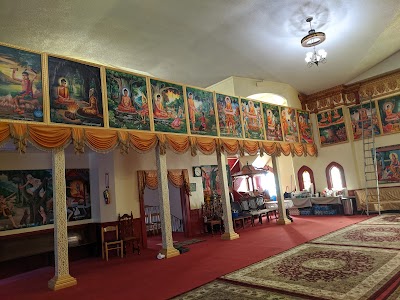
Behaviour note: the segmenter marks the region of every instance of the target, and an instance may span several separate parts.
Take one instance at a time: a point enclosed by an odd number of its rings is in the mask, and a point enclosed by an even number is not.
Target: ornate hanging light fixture
[[[321,49],[317,51],[315,47],[315,46],[320,44],[325,41],[326,37],[325,33],[323,32],[316,32],[312,27],[311,23],[313,19],[313,17],[309,17],[305,20],[310,24],[310,29],[305,37],[303,37],[301,41],[301,45],[304,47],[313,47],[313,51],[311,52],[306,53],[306,57],[305,60],[308,66],[310,67],[314,65],[318,65],[317,66],[321,63],[325,63],[326,61],[327,53],[325,50]]]

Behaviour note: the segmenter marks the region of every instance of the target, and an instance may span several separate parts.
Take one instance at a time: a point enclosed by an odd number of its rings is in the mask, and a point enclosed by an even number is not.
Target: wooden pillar
[[[284,199],[282,199],[281,194],[280,184],[278,162],[275,155],[271,155],[272,161],[274,172],[275,170],[274,175],[276,188],[278,207],[279,215],[279,219],[277,220],[277,224],[285,225],[287,224],[291,224],[291,222],[287,217],[286,213],[286,209],[284,201]]]
[[[219,182],[221,189],[221,199],[223,211],[223,219],[225,231],[220,238],[227,240],[233,240],[239,238],[239,235],[234,231],[233,226],[231,207],[227,177],[226,164],[226,158],[224,154],[217,148],[216,155],[217,153],[218,171]]]
[[[168,175],[166,159],[166,154],[160,154],[160,145],[157,145],[156,150],[156,156],[157,172],[159,195],[160,213],[160,217],[162,233],[162,246],[163,248],[160,252],[165,255],[166,258],[170,258],[176,256],[180,254],[178,250],[173,247],[172,229],[171,220],[170,204],[169,199],[168,179]]]
[[[54,215],[54,243],[55,265],[55,275],[48,283],[48,287],[53,290],[57,290],[76,285],[77,283],[76,279],[69,275],[68,245],[67,222],[66,199],[65,163],[65,154],[63,148],[53,149],[52,156],[53,205]]]

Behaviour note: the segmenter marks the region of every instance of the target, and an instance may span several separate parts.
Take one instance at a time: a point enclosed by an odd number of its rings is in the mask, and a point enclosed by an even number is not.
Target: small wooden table
[[[218,219],[220,220],[207,220],[204,224],[205,231],[209,232],[208,229],[210,227],[211,234],[214,235],[214,231],[213,229],[215,225],[219,225],[221,235],[222,233],[222,220]]]

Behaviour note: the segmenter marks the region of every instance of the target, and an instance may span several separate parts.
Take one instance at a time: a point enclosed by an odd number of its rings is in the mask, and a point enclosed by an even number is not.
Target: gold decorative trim
[[[234,240],[239,238],[239,234],[238,234],[234,232],[228,232],[221,235],[221,237],[222,240]]]
[[[180,255],[180,252],[176,249],[172,247],[168,247],[170,248],[163,249],[159,252],[164,255],[165,255],[165,258],[170,258],[175,257]]]

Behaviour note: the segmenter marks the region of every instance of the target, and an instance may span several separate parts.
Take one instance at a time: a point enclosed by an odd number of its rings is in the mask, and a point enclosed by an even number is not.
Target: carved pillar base
[[[159,252],[164,255],[165,255],[165,258],[170,258],[180,255],[180,252],[176,249],[172,247],[170,248],[163,249]]]
[[[77,280],[73,277],[69,275],[64,275],[62,276],[54,276],[48,283],[48,287],[54,291],[69,287],[76,285],[77,285]]]
[[[285,225],[293,223],[288,219],[285,217],[286,218],[279,219],[275,222],[280,225]]]
[[[226,240],[231,240],[238,239],[240,235],[235,232],[227,232],[221,235],[221,239]]]

